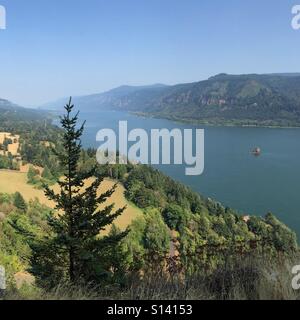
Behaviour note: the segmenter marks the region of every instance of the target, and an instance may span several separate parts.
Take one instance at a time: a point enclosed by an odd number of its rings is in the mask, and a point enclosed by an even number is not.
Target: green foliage
[[[137,219],[132,222],[130,232],[123,241],[124,245],[124,251],[127,253],[126,262],[129,270],[131,271],[138,272],[145,267],[145,260],[146,250],[143,243],[144,233],[146,225],[145,217],[142,217]]]
[[[187,187],[179,183],[164,175],[159,171],[147,166],[141,165],[137,165],[129,171],[129,174],[125,181],[126,193],[127,198],[142,208],[150,207],[152,206],[162,208],[168,203],[174,203],[185,209],[195,212],[203,210],[205,200],[201,198],[201,196],[193,192]]]
[[[56,157],[51,151],[51,145],[55,147],[57,150],[61,148],[60,144],[61,136],[61,130],[52,124],[52,119],[47,113],[43,112],[26,109],[12,105],[7,100],[2,106],[0,103],[0,131],[7,132],[20,135],[20,153],[24,163],[29,163],[36,166],[48,167],[54,179],[45,179],[50,185],[53,180],[60,178],[61,170]],[[0,156],[0,169],[10,169],[15,170],[19,168],[16,162],[12,161],[12,157]],[[34,184],[39,184],[41,187],[41,182],[33,180]],[[5,146],[0,146],[0,149],[5,149]]]
[[[169,228],[164,223],[160,213],[157,209],[147,209],[144,216],[137,219],[132,223],[130,232],[122,242],[123,244],[122,248],[123,248],[124,257],[126,268],[131,272],[139,272],[148,268],[156,267],[162,263],[169,253],[171,240]]]
[[[46,165],[42,173],[42,175],[40,175],[40,171],[32,166],[30,166],[27,175],[27,183],[33,185],[38,189],[42,189],[45,184],[49,185],[53,185],[57,182],[56,181],[49,168]]]
[[[178,231],[178,243],[177,248],[180,254],[180,260],[187,272],[192,273],[202,268],[212,270],[225,261],[225,257],[251,253],[259,255],[263,252],[273,256],[280,252],[288,255],[297,251],[298,247],[295,234],[270,214],[265,218],[253,217],[247,222],[239,215],[231,209],[225,208],[219,203],[209,199],[205,199],[182,185],[177,183],[150,167],[138,165],[128,171],[125,181],[126,197],[141,208],[159,208],[164,222],[170,229]],[[131,256],[138,256],[139,262],[144,257],[144,263],[140,262],[140,265],[145,265],[145,256],[150,253],[145,248],[152,241],[141,242],[146,229],[145,224],[141,232],[142,222],[135,222],[131,228],[131,234],[140,235],[130,239],[135,244],[131,249]],[[146,210],[146,217],[152,210]],[[157,234],[164,234],[160,229]],[[148,230],[156,230],[156,225],[154,227]],[[156,195],[154,200],[152,194]],[[157,242],[152,239],[154,244]],[[152,191],[151,196],[148,194]]]
[[[30,166],[27,174],[27,182],[30,184],[37,184],[39,180],[39,171],[37,170],[32,166]]]
[[[103,270],[103,262],[101,258],[110,246],[115,246],[128,232],[111,234],[102,238],[100,233],[115,220],[124,211],[124,207],[113,212],[114,205],[107,206],[102,210],[97,209],[115,192],[115,187],[98,197],[97,192],[103,180],[101,177],[95,178],[91,185],[84,188],[85,180],[94,177],[95,167],[89,171],[79,172],[78,167],[81,155],[81,145],[80,138],[85,128],[76,129],[78,114],[72,117],[73,106],[70,101],[66,108],[66,114],[60,119],[64,131],[63,140],[63,152],[55,152],[63,172],[63,177],[58,182],[61,191],[57,194],[45,185],[45,195],[56,203],[56,211],[49,216],[48,223],[51,232],[50,236],[46,237],[41,241],[36,241],[32,238],[31,246],[33,250],[33,255],[31,259],[31,271],[41,283],[53,286],[59,281],[65,280],[74,283],[80,281],[89,282],[93,281],[97,283],[106,276],[109,270]],[[58,210],[62,213],[57,214]]]
[[[93,101],[88,97],[81,98],[81,103],[86,103],[89,107],[94,104],[93,111],[100,107],[118,110],[134,112],[144,115],[148,115],[180,121],[219,125],[272,126],[300,126],[300,78],[299,73],[293,76],[287,75],[259,75],[255,74],[245,75],[234,75],[220,74],[207,80],[193,83],[172,86],[145,88],[131,87],[126,90],[113,90],[108,94],[100,95],[97,101],[93,95]]]
[[[18,192],[17,191],[14,195],[14,205],[15,207],[23,212],[25,212],[27,209],[27,205],[22,195]]]
[[[13,162],[13,158],[9,156],[6,156],[0,155],[0,169],[1,169],[18,170],[18,165],[14,160]]]
[[[271,240],[277,250],[283,252],[287,252],[293,250],[297,247],[297,238],[295,233],[291,231],[288,227],[281,222],[273,215],[269,213],[266,217],[265,220],[268,225],[271,226]]]
[[[51,173],[50,168],[49,170],[48,166],[45,166],[42,174],[42,178],[44,178],[44,179],[49,181],[53,180],[53,175]]]
[[[157,209],[147,210],[145,216],[145,228],[143,236],[143,245],[146,250],[150,253],[158,254],[164,256],[168,254],[170,249],[170,233],[168,228],[164,222],[159,211]]]
[[[49,209],[39,203],[37,200],[29,202],[26,212],[21,212],[18,208],[14,206],[14,196],[5,194],[0,194],[0,212],[7,212],[4,218],[0,219],[0,264],[5,267],[8,274],[9,286],[14,286],[14,275],[18,272],[24,272],[29,266],[28,262],[31,255],[31,249],[25,240],[23,235],[17,231],[21,229],[26,233],[30,233],[36,238],[40,237],[47,232],[45,226],[46,216],[49,212]]]
[[[165,222],[171,230],[179,230],[181,223],[182,225],[182,220],[184,219],[185,213],[183,209],[179,206],[175,204],[170,204],[164,209],[162,214]]]
[[[238,275],[237,279],[247,279],[240,277],[240,271],[231,260],[252,257],[254,262],[257,257],[271,261],[292,256],[298,249],[296,235],[270,213],[265,218],[253,217],[246,221],[232,209],[226,208],[216,201],[202,197],[186,187],[148,166],[138,165],[97,166],[94,149],[81,150],[80,138],[83,128],[76,130],[77,116],[71,117],[72,105],[67,105],[67,115],[62,118],[63,131],[53,126],[47,121],[19,120],[14,123],[6,117],[6,121],[0,120],[0,127],[6,131],[21,134],[21,155],[28,162],[44,168],[42,176],[31,166],[27,181],[39,187],[42,183],[53,184],[55,179],[59,179],[60,191],[57,195],[47,186],[46,195],[57,204],[56,211],[52,211],[34,201],[27,204],[20,194],[10,195],[0,194],[0,264],[6,266],[11,280],[16,272],[28,269],[36,276],[37,282],[41,287],[53,287],[65,280],[85,282],[116,284],[126,287],[134,276],[149,273],[149,269],[166,272],[166,263],[176,250],[176,267],[188,278],[195,274],[203,274],[205,281],[214,277],[213,282],[218,284],[219,278],[215,275],[217,270],[223,270],[224,276],[221,280],[231,280],[231,271]],[[251,103],[257,98],[262,103],[271,96],[275,110],[283,100],[266,89],[267,85],[245,77],[241,86],[241,78],[234,83],[232,78],[224,75],[211,80],[205,84],[200,84],[198,99],[203,98],[203,91],[207,90],[207,99],[225,97],[232,91],[240,104],[244,102]],[[102,232],[121,214],[122,210],[114,212],[112,206],[99,210],[99,206],[113,194],[114,188],[99,197],[97,190],[104,177],[111,177],[125,184],[127,199],[143,209],[145,215],[132,223],[130,233],[122,232],[113,226],[109,234],[103,237]],[[0,167],[10,168],[9,157],[0,157]],[[208,116],[210,122],[217,107],[212,102]],[[84,187],[84,180],[90,177],[94,177],[92,185]],[[264,118],[267,114],[267,103],[263,109]],[[238,121],[242,121],[242,113],[237,113]],[[56,149],[53,154],[49,143]],[[278,85],[276,78],[273,85]]]

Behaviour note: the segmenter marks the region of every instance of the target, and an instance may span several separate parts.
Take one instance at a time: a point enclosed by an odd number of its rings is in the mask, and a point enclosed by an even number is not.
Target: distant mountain
[[[28,120],[36,120],[44,118],[47,114],[45,112],[32,109],[30,109],[24,108],[7,100],[3,99],[0,98],[0,124],[5,122],[6,121]]]
[[[92,111],[103,110],[120,110],[183,121],[196,122],[207,124],[249,125],[292,126],[300,126],[300,73],[287,73],[285,74],[262,74],[236,75],[220,74],[203,81],[172,86],[165,86],[161,85],[145,87],[135,87],[123,86],[105,93],[74,98],[74,101],[81,110]]]
[[[7,100],[3,99],[0,98],[0,109],[3,110],[12,110],[20,108],[20,107]]]
[[[90,95],[73,97],[73,102],[80,110],[85,111],[94,111],[102,109],[114,109],[116,105],[118,105],[119,101],[128,96],[134,95],[141,91],[144,92],[150,91],[159,92],[163,89],[167,88],[168,86],[161,84],[153,84],[155,85],[143,86],[128,86],[124,85],[103,93],[95,94]],[[62,99],[42,105],[39,109],[46,110],[52,110],[56,111],[61,110],[68,100],[68,97]]]

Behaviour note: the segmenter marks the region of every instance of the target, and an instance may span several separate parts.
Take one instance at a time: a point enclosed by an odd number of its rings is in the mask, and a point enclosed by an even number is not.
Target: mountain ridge
[[[7,121],[31,120],[38,120],[44,118],[45,118],[46,114],[45,111],[33,109],[25,108],[6,99],[0,98],[0,125]]]
[[[104,97],[108,98],[113,96],[120,97],[142,90],[159,89],[169,87],[168,85],[156,83],[158,84],[139,86],[123,85],[101,93],[97,93],[80,96],[73,96],[72,99],[75,104],[82,104],[90,109],[95,108],[94,103],[101,102]],[[54,101],[43,104],[38,109],[44,110],[57,111],[61,110],[64,105],[69,98],[65,97]],[[83,100],[89,100],[86,102]]]
[[[182,121],[195,122],[207,124],[257,125],[276,126],[300,126],[300,73],[268,74],[255,74],[233,75],[222,73],[202,81],[168,86],[161,85],[136,87],[128,86],[122,86],[103,93],[73,98],[75,104],[83,111],[95,112],[99,110],[113,110],[130,112]],[[52,103],[52,109],[58,109],[58,104]],[[60,103],[60,108],[65,104]]]
[[[4,109],[8,110],[15,109],[20,109],[21,107],[16,104],[15,104],[10,101],[6,99],[0,98],[0,109]]]

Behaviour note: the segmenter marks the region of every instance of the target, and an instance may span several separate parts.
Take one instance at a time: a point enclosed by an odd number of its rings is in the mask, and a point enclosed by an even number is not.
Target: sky
[[[23,106],[35,106],[67,96],[99,93],[121,85],[142,85],[158,83],[172,84],[199,81],[222,72],[234,74],[253,73],[300,72],[300,31],[293,30],[291,26],[293,4],[300,4],[300,0],[225,0],[56,0],[0,0],[0,4],[6,8],[7,29],[0,31],[0,97],[10,100]]]

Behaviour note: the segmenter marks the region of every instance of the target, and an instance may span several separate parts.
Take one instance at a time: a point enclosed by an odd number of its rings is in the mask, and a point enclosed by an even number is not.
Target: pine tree
[[[78,171],[78,165],[82,148],[80,138],[84,130],[84,124],[77,130],[78,114],[72,117],[73,106],[70,99],[69,103],[65,106],[66,113],[61,119],[61,124],[64,131],[63,140],[63,145],[65,152],[55,152],[61,166],[64,170],[64,177],[59,180],[60,192],[56,193],[45,185],[45,193],[48,198],[56,203],[56,213],[51,214],[48,221],[51,232],[47,238],[33,246],[32,273],[41,279],[47,279],[50,284],[55,285],[58,281],[67,280],[74,284],[81,280],[86,282],[99,281],[102,275],[110,270],[103,270],[102,266],[107,264],[100,260],[106,256],[105,252],[115,246],[127,235],[127,231],[102,237],[101,232],[111,225],[116,218],[121,215],[125,208],[114,211],[114,205],[110,205],[101,210],[98,207],[114,194],[116,186],[99,196],[97,192],[103,180],[101,177],[95,177],[96,167],[88,172]]]
[[[53,177],[49,168],[47,168],[49,167],[45,165],[44,168],[42,175],[42,178],[49,180],[52,180],[53,178]]]
[[[22,195],[18,192],[17,191],[14,195],[14,206],[20,210],[24,212],[28,211],[27,210],[27,205]]]
[[[33,184],[36,183],[37,179],[36,179],[38,174],[40,173],[32,166],[29,166],[29,169],[27,175],[27,180],[29,184]]]

